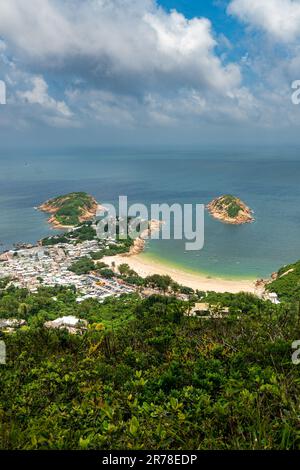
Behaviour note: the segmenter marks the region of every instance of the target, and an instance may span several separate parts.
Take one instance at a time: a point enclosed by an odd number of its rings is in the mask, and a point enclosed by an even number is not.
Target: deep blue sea
[[[290,148],[209,148],[197,149],[106,149],[30,150],[0,150],[0,238],[2,251],[17,242],[33,242],[53,232],[47,224],[47,216],[35,210],[35,206],[54,196],[72,191],[85,191],[95,196],[100,203],[115,203],[120,195],[127,195],[130,203],[206,203],[220,195],[230,193],[238,196],[255,211],[255,223],[241,226],[224,225],[205,214],[205,246],[200,252],[185,252],[184,241],[152,241],[148,243],[146,255],[194,271],[226,277],[260,277],[267,276],[279,267],[300,258],[300,149]]]

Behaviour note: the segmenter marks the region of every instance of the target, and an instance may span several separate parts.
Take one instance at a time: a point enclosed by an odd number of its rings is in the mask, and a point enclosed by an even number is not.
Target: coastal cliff
[[[230,195],[224,195],[215,199],[208,204],[207,208],[210,214],[216,219],[228,224],[232,224],[239,225],[247,223],[250,223],[254,221],[253,212],[245,203],[238,198],[234,196]]]
[[[44,212],[51,214],[51,216],[48,220],[52,227],[58,229],[71,228],[83,222],[90,220],[96,216],[98,204],[95,198],[83,192],[74,192],[51,199],[39,206],[38,209]]]

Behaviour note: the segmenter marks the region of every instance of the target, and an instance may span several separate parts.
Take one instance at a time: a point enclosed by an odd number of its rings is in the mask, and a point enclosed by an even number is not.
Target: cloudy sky
[[[300,142],[300,107],[291,103],[291,83],[300,78],[300,0],[75,0],[0,0],[0,79],[7,84],[7,105],[0,105],[0,136],[2,145],[30,143],[40,145],[57,143],[94,145],[159,143],[260,142]]]

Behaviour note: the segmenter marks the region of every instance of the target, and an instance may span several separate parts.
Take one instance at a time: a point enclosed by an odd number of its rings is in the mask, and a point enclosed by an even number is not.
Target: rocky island
[[[73,227],[81,223],[92,219],[96,216],[98,204],[94,197],[91,196],[84,192],[75,192],[60,196],[49,200],[37,208],[44,212],[51,214],[51,217],[47,220],[54,228],[61,229]]]
[[[245,203],[238,198],[234,196],[230,195],[224,195],[215,199],[208,204],[207,207],[208,210],[213,217],[225,223],[239,225],[252,222],[254,221],[253,212]]]

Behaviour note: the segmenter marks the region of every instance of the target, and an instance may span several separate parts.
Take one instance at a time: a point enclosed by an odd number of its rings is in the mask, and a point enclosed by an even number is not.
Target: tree
[[[126,276],[130,271],[130,266],[128,264],[124,263],[120,265],[119,265],[118,269],[120,274]]]
[[[155,289],[156,288],[161,291],[165,294],[168,290],[172,283],[173,282],[170,276],[166,275],[161,275],[153,274],[155,275],[147,276],[145,279],[145,285],[151,287]]]
[[[87,257],[83,257],[73,263],[68,269],[78,275],[88,274],[91,271],[95,268],[95,264],[94,264],[93,260]]]

